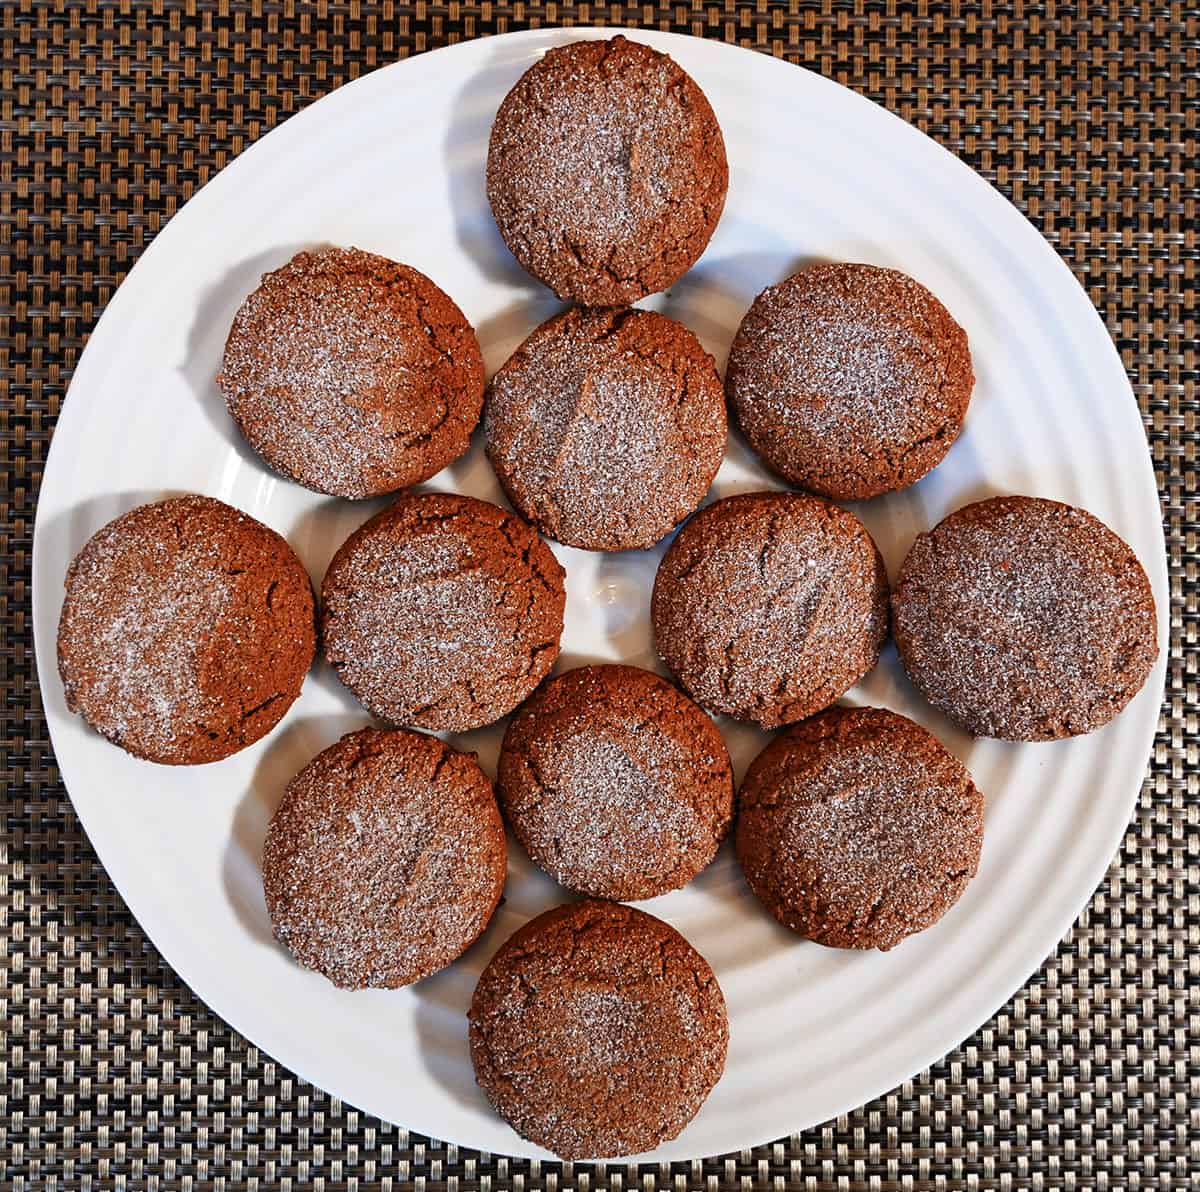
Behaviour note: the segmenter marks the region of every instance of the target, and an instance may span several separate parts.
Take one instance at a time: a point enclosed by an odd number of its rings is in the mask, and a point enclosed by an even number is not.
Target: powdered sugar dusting
[[[553,215],[561,213],[561,226],[570,226],[573,234],[590,247],[608,245],[619,239],[633,240],[667,216],[671,200],[668,176],[677,139],[677,110],[666,104],[646,106],[646,92],[652,88],[665,95],[671,79],[665,60],[650,66],[648,78],[634,86],[623,85],[619,74],[600,81],[589,72],[572,71],[555,90],[542,97],[538,135],[526,128],[526,150],[513,183],[521,189],[532,209]]]
[[[114,616],[98,637],[96,658],[105,660],[94,686],[94,697],[114,709],[108,725],[96,726],[122,739],[130,729],[129,717],[136,708],[138,737],[156,751],[165,751],[175,739],[177,723],[190,727],[203,722],[218,703],[204,692],[198,652],[205,638],[188,634],[185,626],[214,626],[225,611],[233,590],[213,551],[207,561],[191,556],[176,556],[149,582],[137,582],[124,590]]]
[[[975,871],[981,839],[980,802],[966,799],[946,782],[947,766],[931,765],[926,757],[884,746],[875,738],[845,742],[789,776],[770,796],[776,803],[775,865],[804,874],[811,888],[818,889],[824,916],[832,922],[847,924],[884,899],[889,916],[916,925],[950,875],[956,880]]]

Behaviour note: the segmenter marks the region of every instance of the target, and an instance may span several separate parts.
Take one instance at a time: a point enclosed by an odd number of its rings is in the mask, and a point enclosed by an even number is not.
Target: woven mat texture
[[[108,1188],[511,1188],[520,1192],[657,1189],[1180,1188],[1200,1186],[1200,828],[1197,815],[1197,569],[1196,138],[1199,10],[1194,4],[992,4],[681,0],[677,4],[217,2],[210,0],[0,0],[0,371],[6,390],[0,424],[6,448],[0,514],[0,677],[4,714],[0,761],[7,790],[0,841],[0,1186],[20,1190]],[[924,129],[999,187],[1044,232],[1087,288],[1121,350],[1148,430],[1164,509],[1173,588],[1170,674],[1157,743],[1136,815],[1105,881],[1070,936],[1006,1008],[944,1060],[863,1109],[768,1147],[667,1168],[538,1164],[478,1154],[408,1133],[344,1106],[271,1061],[204,1009],[151,947],[106,877],[64,795],[39,709],[28,606],[32,522],[42,465],[69,379],[91,327],[138,254],[195,189],[268,129],[334,87],[394,59],[483,34],[561,23],[637,24],[733,41],[805,65],[865,94]]]

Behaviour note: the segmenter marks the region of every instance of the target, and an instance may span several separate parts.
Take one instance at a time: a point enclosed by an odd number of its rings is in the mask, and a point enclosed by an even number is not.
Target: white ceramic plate
[[[317,497],[270,474],[239,440],[213,380],[233,312],[262,274],[312,244],[356,245],[415,265],[447,289],[477,327],[490,371],[557,305],[505,252],[485,203],[483,169],[490,121],[504,93],[549,46],[593,31],[519,33],[443,49],[379,71],[324,98],[258,142],[194,197],[146,251],[106,310],[76,371],[49,457],[35,529],[34,595],[38,664],[55,754],[78,813],[111,877],[157,947],[204,1002],[263,1049],[317,1085],[380,1117],[463,1145],[529,1156],[541,1154],[492,1114],[473,1082],[463,1017],[477,976],[495,948],[528,918],[564,897],[514,846],[506,901],[483,940],[449,970],[406,991],[344,992],[294,965],[272,940],[257,866],[266,824],[287,780],[320,749],[368,719],[325,668],[315,670],[284,722],[264,741],[225,762],[193,769],[161,768],[126,757],[66,712],[54,657],[62,578],[71,557],[98,527],[139,502],[184,490],[207,493],[246,510],[287,536],[318,582],[336,546],[378,506]],[[1032,493],[1086,506],[1127,539],[1150,572],[1166,642],[1167,579],[1156,490],[1137,407],[1106,331],[1067,268],[1019,213],[968,168],[896,117],[812,73],[726,45],[648,31],[636,37],[672,54],[708,93],[724,131],[733,175],[725,215],[702,261],[668,294],[648,303],[687,323],[722,363],[736,325],[756,293],[814,257],[866,261],[907,270],[935,291],[969,332],[978,380],[965,432],[942,465],[916,488],[859,507],[894,572],[915,534],[965,502],[998,492]],[[1166,652],[1139,698],[1109,727],[1087,738],[1033,747],[970,740],[916,697],[891,650],[850,699],[893,707],[930,726],[969,767],[987,797],[986,840],[979,877],[941,924],[885,955],[834,951],[794,939],[773,923],[745,889],[728,850],[687,889],[642,905],[677,926],[715,967],[730,1006],[731,1040],[726,1074],[693,1124],[656,1154],[660,1160],[721,1153],[807,1128],[878,1095],[942,1056],[989,1017],[1056,946],[1102,877],[1132,812],[1156,725]],[[562,669],[597,657],[655,666],[647,601],[661,551],[611,556],[555,548],[569,573]],[[499,491],[478,444],[432,483],[499,501]],[[732,437],[715,496],[773,484]],[[722,722],[739,775],[766,738],[744,725]],[[500,726],[458,739],[493,770]]]

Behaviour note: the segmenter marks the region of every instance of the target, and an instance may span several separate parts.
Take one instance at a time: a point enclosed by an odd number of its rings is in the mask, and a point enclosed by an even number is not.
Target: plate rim
[[[905,1071],[884,1070],[878,1082],[882,1087],[869,1099],[874,1100],[939,1061],[982,1027],[1025,986],[1068,935],[1091,902],[1116,857],[1135,814],[1146,779],[1146,765],[1152,758],[1161,720],[1170,646],[1170,576],[1160,494],[1155,475],[1153,458],[1140,408],[1127,372],[1106,324],[1072,269],[1034,223],[990,181],[930,135],[881,104],[815,70],[751,48],[708,37],[649,29],[614,26],[585,25],[532,29],[468,39],[392,61],[328,91],[284,119],[245,148],[198,188],[156,232],[113,292],[91,331],[74,367],[42,467],[33,527],[33,546],[30,559],[30,604],[39,690],[47,681],[58,682],[55,643],[39,632],[37,611],[46,597],[38,578],[41,569],[43,492],[57,470],[55,464],[72,432],[65,436],[59,433],[71,410],[81,403],[69,401],[92,351],[93,342],[106,322],[115,322],[124,303],[132,299],[133,289],[128,283],[143,272],[145,262],[161,254],[166,233],[191,210],[188,220],[195,219],[220,188],[253,166],[284,127],[307,120],[311,114],[353,89],[381,85],[381,79],[397,77],[397,72],[431,69],[427,63],[443,61],[453,54],[478,52],[483,44],[530,42],[544,49],[571,40],[629,36],[669,53],[672,45],[704,46],[704,53],[738,58],[743,66],[751,62],[760,68],[774,70],[782,79],[784,71],[799,70],[820,87],[837,90],[841,102],[849,95],[855,104],[872,108],[875,120],[882,114],[898,134],[918,138],[939,151],[942,164],[967,176],[979,197],[988,194],[987,202],[1000,205],[1009,219],[1014,212],[1028,227],[1041,245],[1040,252],[1050,268],[1066,276],[1090,308],[1093,334],[1098,328],[1107,347],[1106,368],[1119,370],[1142,432],[1145,463],[1138,486],[1144,491],[1137,501],[1152,498],[1157,512],[1154,557],[1140,559],[1149,576],[1158,606],[1159,655],[1146,685],[1160,690],[1155,717],[1137,751],[1146,755],[1138,785],[1128,794],[1126,815],[1120,825],[1106,835],[1106,852],[1095,851],[1085,867],[1088,895],[1068,916],[1056,915],[1053,937],[1048,926],[1039,945],[1040,958],[1030,971],[1000,999],[976,997],[988,1007],[981,1018],[977,1009],[970,1016],[979,1020],[967,1035],[923,1058],[914,1070],[909,1062],[902,1065]],[[43,706],[50,747],[62,779],[62,785],[103,869],[142,931],[172,971],[207,1008],[243,1038],[297,1076],[350,1106],[358,1102],[323,1080],[316,1080],[289,1060],[280,1059],[200,991],[192,977],[203,978],[188,965],[186,974],[173,957],[174,948],[166,948],[144,924],[143,919],[96,845],[88,814],[83,812],[73,796],[55,746],[53,725]],[[555,1156],[513,1133],[512,1142],[521,1148],[506,1152],[514,1156],[558,1160]],[[750,1149],[773,1141],[781,1135],[774,1131],[767,1136],[728,1149]],[[655,1160],[653,1154],[606,1160],[616,1166]],[[864,1104],[856,1099],[840,1105],[824,1121],[840,1116]],[[456,1142],[460,1146],[498,1154],[494,1148],[468,1140]],[[420,1124],[393,1123],[414,1132],[442,1136]],[[786,1130],[792,1134],[820,1123],[802,1121]]]

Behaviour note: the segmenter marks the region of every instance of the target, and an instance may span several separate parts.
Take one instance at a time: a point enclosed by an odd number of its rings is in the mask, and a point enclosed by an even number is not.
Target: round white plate
[[[368,719],[323,666],[315,670],[284,722],[263,742],[222,763],[184,770],[136,762],[66,713],[54,655],[63,574],[72,556],[98,527],[135,504],[183,490],[210,494],[249,512],[287,536],[317,581],[341,540],[380,505],[321,498],[270,474],[240,441],[213,380],[233,312],[261,275],[309,245],[356,245],[415,265],[449,291],[477,327],[490,371],[557,305],[504,250],[487,208],[482,177],[490,121],[505,91],[550,46],[597,30],[529,32],[462,44],[385,68],[324,98],[255,144],[192,199],[145,252],[107,308],[75,373],[46,468],[33,543],[35,626],[42,690],[57,760],[81,820],[118,889],[165,958],[212,1009],[272,1056],[324,1089],[377,1116],[463,1145],[528,1156],[542,1155],[494,1116],[473,1083],[463,1018],[479,971],[513,929],[565,896],[513,846],[506,900],[483,940],[450,969],[405,991],[344,992],[295,965],[272,940],[257,867],[266,824],[287,780],[319,750]],[[690,325],[722,364],[736,325],[757,292],[816,257],[865,261],[907,270],[934,290],[969,332],[978,380],[965,432],[942,465],[917,487],[858,507],[894,571],[915,535],[961,504],[994,493],[1031,493],[1086,506],[1128,540],[1151,574],[1166,643],[1167,579],[1156,490],[1137,407],[1108,334],[1065,265],[1013,207],[955,158],[896,117],[814,74],[725,44],[641,31],[634,36],[674,56],[708,94],[724,130],[732,174],[726,213],[702,261],[654,306]],[[1023,746],[972,740],[939,717],[912,691],[891,650],[850,699],[893,707],[930,726],[969,767],[987,797],[986,840],[979,877],[941,924],[886,954],[840,952],[797,940],[776,926],[747,892],[727,849],[689,888],[642,905],[677,926],[714,966],[728,1000],[732,1036],[725,1075],[696,1120],[655,1156],[673,1160],[753,1145],[820,1122],[882,1093],[945,1054],[991,1015],[1055,947],[1101,879],[1132,812],[1156,725],[1166,652],[1137,700],[1103,732],[1063,743]],[[568,572],[567,620],[560,669],[598,658],[655,666],[647,597],[661,552],[597,555],[555,547]],[[478,444],[431,485],[501,500]],[[772,485],[735,436],[713,495]],[[723,722],[739,775],[766,738],[745,725]],[[457,739],[493,771],[501,726]]]

